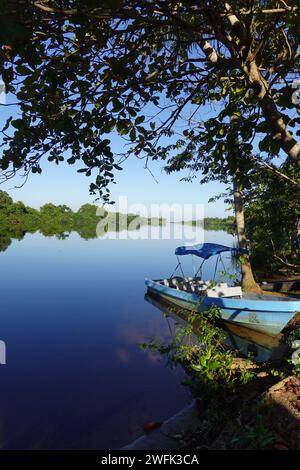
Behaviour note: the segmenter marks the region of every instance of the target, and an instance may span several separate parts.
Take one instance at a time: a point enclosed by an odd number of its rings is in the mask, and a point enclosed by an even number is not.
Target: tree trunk
[[[236,229],[239,249],[243,251],[247,249],[247,245],[245,229],[245,223],[242,194],[242,191],[238,183],[234,179],[233,191],[234,189],[234,203],[235,211]],[[250,262],[248,254],[243,254],[242,271],[242,287],[243,291],[249,291],[262,294],[263,292],[259,285],[255,281]]]
[[[299,168],[300,168],[300,142],[296,140],[288,130],[281,114],[278,110],[275,102],[269,92],[269,85],[262,76],[254,60],[248,65],[249,80],[257,98],[260,102],[262,113],[268,125],[273,138],[280,146],[289,157],[291,162]]]

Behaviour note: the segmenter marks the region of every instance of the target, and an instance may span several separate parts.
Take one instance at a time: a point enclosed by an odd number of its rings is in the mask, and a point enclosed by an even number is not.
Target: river
[[[167,368],[163,358],[140,349],[139,344],[155,336],[168,339],[170,332],[170,323],[159,310],[144,299],[145,290],[144,277],[157,278],[170,275],[176,263],[174,248],[183,242],[176,240],[143,240],[81,239],[77,233],[71,233],[65,240],[29,233],[20,241],[14,240],[7,250],[0,254],[0,278],[1,300],[0,338],[6,344],[6,364],[0,366],[0,448],[5,449],[118,449],[141,434],[145,423],[163,420],[178,411],[190,398],[187,390],[181,385],[182,371]],[[205,241],[232,245],[234,237],[224,232],[206,231]],[[213,265],[209,259],[204,276],[208,278],[212,275]]]

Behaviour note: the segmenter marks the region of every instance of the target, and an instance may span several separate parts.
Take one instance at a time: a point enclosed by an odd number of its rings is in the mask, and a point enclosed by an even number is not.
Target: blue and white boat
[[[224,334],[223,345],[227,345],[232,349],[239,352],[242,357],[248,357],[251,353],[251,358],[257,362],[276,361],[280,360],[289,353],[289,349],[281,334],[274,336],[242,326],[236,323],[223,322],[217,326],[221,327]],[[183,322],[183,326],[188,318],[188,312],[180,307],[176,307],[169,302],[166,302],[156,295],[148,292],[145,295],[145,300],[161,311],[164,315],[169,327],[172,332],[172,324],[169,323],[169,318],[172,318],[177,324]],[[195,322],[193,325],[193,329],[196,336],[200,335]]]
[[[273,295],[269,292],[265,294],[244,293],[240,286],[230,286],[226,283],[202,280],[202,264],[212,256],[217,256],[215,273],[223,252],[236,252],[237,248],[211,243],[205,243],[200,245],[178,247],[175,251],[178,263],[173,274],[170,278],[155,280],[146,279],[145,284],[150,292],[173,304],[188,310],[203,312],[213,306],[219,306],[221,313],[221,318],[226,321],[243,326],[272,335],[278,335],[300,311],[300,299],[284,295]],[[185,277],[182,268],[179,256],[192,255],[202,259],[200,266],[193,277]],[[179,267],[183,277],[173,275]]]

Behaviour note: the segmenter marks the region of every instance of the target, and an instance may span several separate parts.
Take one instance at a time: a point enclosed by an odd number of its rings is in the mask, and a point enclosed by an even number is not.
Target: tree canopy
[[[287,178],[272,178],[270,173],[264,173],[260,179],[260,183],[249,190],[245,192],[245,209],[247,221],[247,235],[251,241],[252,259],[256,267],[265,269],[269,272],[281,269],[300,272],[300,211],[299,198],[300,174],[295,167],[290,164],[286,164],[282,169],[285,175],[292,178],[293,183]]]
[[[42,171],[42,163],[45,158],[58,164],[65,159],[70,164],[81,162],[79,170],[89,176],[96,171],[96,178],[90,189],[93,194],[99,190],[102,198],[108,201],[107,187],[128,155],[145,159],[146,166],[151,159],[164,159],[168,171],[183,169],[200,170],[206,179],[217,178],[226,181],[238,173],[246,187],[257,177],[257,168],[276,165],[276,157],[282,151],[296,167],[300,168],[299,116],[297,112],[298,97],[294,82],[299,64],[299,10],[297,1],[237,1],[189,0],[182,2],[163,0],[52,1],[2,0],[0,20],[0,71],[11,102],[16,102],[20,113],[17,118],[9,117],[3,129],[2,156],[0,160],[3,180],[10,178],[20,171],[26,174]],[[111,139],[114,131],[123,137],[126,145],[120,155],[113,152]]]

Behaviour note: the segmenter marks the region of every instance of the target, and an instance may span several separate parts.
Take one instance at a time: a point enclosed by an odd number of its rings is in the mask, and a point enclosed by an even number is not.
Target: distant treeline
[[[221,230],[230,231],[230,232],[235,230],[235,217],[233,216],[229,216],[226,218],[216,218],[218,217],[210,218],[204,218],[204,228],[207,230]]]
[[[4,251],[10,244],[12,239],[22,239],[26,233],[33,233],[38,231],[45,236],[56,236],[62,239],[67,237],[71,232],[76,231],[83,239],[90,239],[100,237],[109,231],[132,230],[137,230],[144,225],[162,225],[166,223],[166,220],[162,218],[145,218],[132,214],[124,214],[116,212],[111,212],[92,204],[85,204],[81,206],[77,212],[72,211],[67,205],[55,205],[51,203],[44,204],[39,210],[27,206],[22,202],[14,202],[7,192],[0,191],[0,251]],[[206,218],[200,221],[183,222],[194,225],[198,224],[209,230],[224,230],[229,231],[233,223],[233,216],[226,219],[216,218]]]
[[[59,238],[66,238],[70,232],[75,231],[84,239],[91,239],[102,235],[108,231],[133,230],[139,229],[143,225],[163,225],[164,219],[154,218],[150,219],[141,217],[134,214],[125,214],[114,212],[110,212],[95,205],[91,204],[85,204],[81,206],[77,212],[73,212],[67,205],[55,205],[51,203],[45,204],[38,210],[25,205],[23,202],[14,202],[10,196],[5,191],[0,191],[0,251],[4,251],[10,244],[12,239],[22,239],[26,233],[33,233],[37,231],[41,232],[44,236],[51,236],[55,235]]]
[[[235,220],[234,216],[228,216],[227,218],[209,217],[199,220],[186,221],[182,221],[183,224],[186,224],[194,226],[199,225],[197,226],[202,227],[206,230],[222,230],[230,232],[234,231],[235,227]]]

